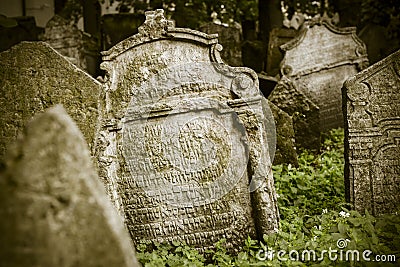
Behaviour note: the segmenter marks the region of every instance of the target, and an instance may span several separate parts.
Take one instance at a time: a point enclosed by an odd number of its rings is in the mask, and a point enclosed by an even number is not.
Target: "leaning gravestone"
[[[319,125],[320,114],[319,111],[319,107],[305,95],[302,92],[292,81],[285,76],[282,77],[268,98],[273,103],[292,117],[295,136],[295,141],[297,148],[303,148],[318,151],[320,147],[320,137],[321,133]]]
[[[74,64],[93,76],[95,76],[99,65],[99,58],[100,44],[95,37],[78,29],[77,25],[71,24],[70,20],[64,18],[59,15],[55,15],[46,25],[44,33],[40,36],[40,40],[44,41]]]
[[[345,125],[346,171],[345,175],[346,195],[348,201],[353,205],[355,209],[362,212],[366,209],[376,215],[398,211],[400,200],[400,50],[347,80],[343,89]]]
[[[220,46],[215,35],[210,35],[189,29],[175,28],[163,17],[163,10],[146,12],[146,21],[139,29],[139,33],[121,42],[103,54],[102,68],[106,70],[106,91],[107,105],[97,146],[100,172],[114,203],[124,216],[128,227],[134,241],[147,240],[158,242],[182,241],[203,251],[212,247],[216,241],[226,238],[229,249],[239,248],[247,235],[254,236],[257,228],[260,234],[272,232],[278,225],[278,213],[271,169],[271,162],[267,136],[268,122],[265,115],[267,108],[259,92],[256,73],[246,68],[233,68],[223,64],[218,54]]]
[[[115,211],[91,163],[91,157],[86,143],[81,133],[62,107],[58,106],[48,110],[43,114],[36,115],[24,130],[23,135],[7,153],[5,169],[0,175],[0,215],[2,219],[0,223],[0,267],[37,266],[57,266],[61,267],[80,266],[138,266],[132,242],[120,216]]]
[[[305,23],[298,36],[291,41],[281,46],[285,53],[284,58],[281,64],[281,72],[285,75],[301,88],[305,88],[304,92],[320,109],[320,125],[322,132],[337,127],[343,127],[343,118],[341,108],[341,88],[345,80],[366,67],[368,62],[365,46],[356,34],[356,29],[352,27],[346,28],[338,28],[334,26],[324,18],[319,18]]]
[[[36,113],[58,103],[62,103],[70,115],[77,122],[89,145],[92,146],[98,122],[98,101],[101,91],[101,84],[67,60],[47,44],[42,42],[23,42],[0,54],[0,108],[0,159],[4,156],[7,144],[13,142],[26,122]]]
[[[298,167],[298,162],[295,144],[295,136],[292,117],[288,115],[288,114],[271,102],[267,102],[272,112],[274,119],[276,127],[276,149],[273,161],[273,165],[284,164],[291,164]]]

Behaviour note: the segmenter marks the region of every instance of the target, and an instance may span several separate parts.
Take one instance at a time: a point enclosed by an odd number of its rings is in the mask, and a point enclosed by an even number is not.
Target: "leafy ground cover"
[[[223,239],[216,244],[216,249],[203,255],[185,244],[176,243],[172,244],[154,244],[142,243],[137,246],[137,257],[144,266],[318,266],[396,266],[400,265],[400,214],[394,214],[375,217],[366,212],[362,215],[358,212],[347,209],[344,197],[344,188],[343,173],[344,169],[343,146],[343,129],[332,130],[325,138],[322,151],[318,155],[303,150],[299,156],[299,167],[294,167],[290,165],[274,165],[273,169],[280,213],[280,228],[278,232],[264,236],[262,240],[253,240],[249,238],[243,241],[243,249],[236,255],[229,254],[225,248]]]

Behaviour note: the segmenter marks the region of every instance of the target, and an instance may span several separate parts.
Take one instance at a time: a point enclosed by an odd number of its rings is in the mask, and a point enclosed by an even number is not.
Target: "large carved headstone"
[[[57,266],[61,267],[80,266],[122,266],[129,267],[138,266],[132,242],[121,218],[112,206],[92,164],[88,147],[80,131],[61,105],[48,110],[43,114],[37,114],[24,130],[18,141],[7,153],[5,168],[0,175],[0,215],[2,219],[0,223],[0,267],[37,266]]]
[[[271,170],[271,162],[267,136],[271,136],[266,119],[267,106],[259,93],[257,77],[252,70],[245,68],[233,68],[224,64],[220,58],[217,37],[189,29],[175,28],[164,18],[162,10],[146,12],[146,21],[139,29],[139,33],[121,42],[103,54],[102,68],[106,69],[106,110],[98,143],[98,156],[101,175],[115,204],[124,216],[134,241],[147,240],[159,242],[184,241],[202,251],[213,246],[216,241],[226,237],[229,249],[239,248],[243,240],[249,235],[254,236],[257,228],[260,234],[271,232],[277,227],[278,214]]]
[[[400,50],[363,71],[346,81],[343,90],[345,125],[346,171],[345,176],[347,200],[353,205],[355,209],[362,212],[366,209],[376,215],[397,211],[400,203]]]
[[[343,118],[341,110],[341,88],[345,80],[366,67],[368,63],[365,44],[356,36],[356,29],[352,27],[346,28],[338,28],[334,26],[324,18],[320,18],[305,23],[296,38],[280,47],[285,51],[285,55],[281,65],[281,73],[285,75],[301,88],[305,89],[304,93],[320,108],[320,125],[322,132],[332,128],[343,127]]]
[[[26,122],[36,113],[58,103],[63,104],[70,115],[77,122],[89,145],[92,146],[98,123],[99,112],[98,103],[101,92],[101,84],[71,63],[47,44],[42,42],[23,42],[0,54],[0,104],[0,154],[2,159],[8,144],[13,142]]]

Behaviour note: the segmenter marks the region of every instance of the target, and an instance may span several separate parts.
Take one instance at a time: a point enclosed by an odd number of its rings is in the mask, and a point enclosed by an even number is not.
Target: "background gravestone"
[[[270,154],[267,137],[266,107],[259,92],[256,73],[246,68],[233,68],[223,64],[218,52],[220,48],[216,36],[188,29],[175,28],[164,18],[162,10],[146,13],[146,21],[139,29],[139,33],[121,42],[103,54],[102,68],[107,71],[105,76],[107,105],[97,146],[97,153],[101,175],[116,206],[123,213],[133,239],[137,242],[142,239],[157,242],[183,241],[203,251],[222,238],[226,238],[228,248],[232,250],[239,249],[245,237],[255,235],[255,229],[261,234],[274,231],[277,227],[278,214],[271,170]],[[249,180],[253,181],[251,195],[249,191]]]
[[[58,266],[62,267],[79,266],[139,266],[136,260],[133,245],[119,215],[115,212],[91,163],[91,157],[85,141],[81,133],[62,107],[58,106],[36,116],[23,131],[23,135],[7,154],[6,167],[0,176],[0,215],[2,219],[0,223],[0,266],[5,267],[36,266]]]
[[[97,41],[90,34],[83,32],[77,28],[77,26],[73,24],[68,20],[56,14],[46,25],[45,31],[41,38],[43,40],[73,63],[93,76],[95,75],[98,67],[98,62],[99,46]]]
[[[73,63],[77,66],[84,70],[87,68],[84,51],[83,38],[83,34],[76,26],[72,24],[66,19],[56,14],[46,25],[44,35],[42,36],[42,40],[49,44],[53,48],[61,54],[69,59]]]
[[[42,42],[23,42],[0,54],[0,101],[3,105],[0,105],[0,159],[4,155],[7,144],[12,143],[16,138],[25,123],[36,113],[58,103],[63,104],[70,115],[77,122],[89,145],[92,146],[98,122],[99,113],[98,102],[101,91],[100,83],[95,80],[67,60],[47,44]]]
[[[347,80],[343,88],[344,114],[346,119],[345,128],[345,157],[346,161],[345,172],[346,198],[361,213],[366,209],[376,215],[398,211],[400,200],[400,71],[400,50]]]
[[[288,114],[271,102],[267,102],[272,112],[274,119],[276,127],[276,149],[275,154],[273,160],[274,165],[289,163],[295,166],[298,166],[297,156],[295,142],[295,136],[292,117],[288,115]]]
[[[295,139],[296,148],[304,148],[318,151],[320,147],[320,136],[319,115],[319,107],[315,105],[312,101],[299,90],[294,83],[285,76],[283,76],[267,99],[269,100],[292,117]]]
[[[218,34],[219,43],[223,46],[223,50],[221,52],[221,57],[227,65],[236,66],[243,66],[241,53],[242,53],[241,45],[242,39],[242,31],[240,23],[234,23],[228,26],[223,25],[214,23],[215,22],[210,22],[200,27],[199,30],[206,33],[211,34]]]
[[[273,28],[269,34],[269,40],[267,52],[266,67],[266,71],[269,76],[275,76],[279,74],[280,70],[280,64],[284,56],[283,52],[280,50],[280,46],[288,42],[294,38],[298,34],[298,30],[287,28]]]
[[[318,18],[303,24],[303,27],[296,38],[280,47],[286,53],[281,64],[281,72],[294,82],[300,88],[305,88],[304,92],[320,109],[320,127],[323,132],[333,128],[343,127],[343,118],[341,110],[341,88],[345,80],[367,66],[368,62],[365,45],[362,42],[356,35],[356,29],[351,27],[347,28],[337,28],[324,18]]]

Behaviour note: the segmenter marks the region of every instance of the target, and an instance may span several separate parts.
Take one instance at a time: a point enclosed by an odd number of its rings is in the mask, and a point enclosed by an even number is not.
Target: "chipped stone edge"
[[[18,48],[18,47],[23,45],[26,44],[41,44],[48,48],[53,52],[59,55],[66,63],[72,67],[75,71],[80,72],[85,76],[93,81],[96,85],[100,86],[102,85],[99,81],[95,79],[89,74],[74,64],[52,47],[51,45],[44,41],[23,41],[13,46],[9,49],[2,52],[0,53],[5,53],[12,52],[10,51]]]
[[[110,201],[107,193],[99,178],[90,155],[88,146],[86,141],[75,121],[69,116],[67,112],[61,104],[58,104],[49,108],[38,116],[43,116],[44,113],[57,118],[61,124],[72,125],[68,130],[77,135],[86,147],[87,155],[90,160],[90,164],[92,168],[92,173],[86,179],[82,179],[83,183],[85,184],[87,189],[94,197],[98,205],[102,207],[102,212],[107,223],[110,227],[111,230],[116,236],[119,241],[120,247],[123,252],[124,259],[127,267],[128,266],[134,267],[139,265],[134,254],[130,254],[133,252],[135,253],[135,249],[132,241],[129,237],[129,233],[123,223],[123,219],[117,212]]]
[[[393,59],[397,57],[400,59],[400,49],[399,49],[387,57],[380,61],[372,65],[351,77],[345,81],[344,86],[344,87],[348,89],[353,85],[357,83],[361,83],[364,79],[365,80],[379,72],[382,69],[394,61]]]

